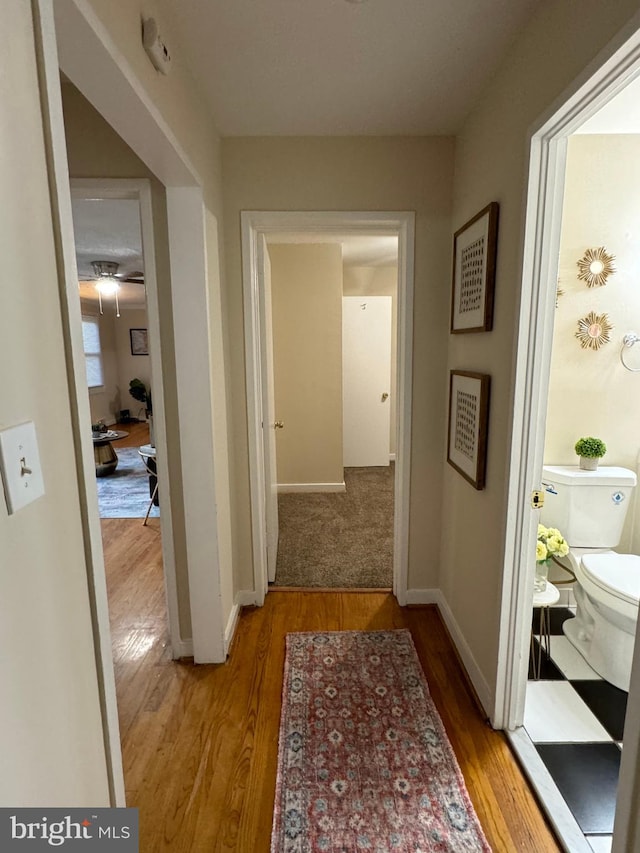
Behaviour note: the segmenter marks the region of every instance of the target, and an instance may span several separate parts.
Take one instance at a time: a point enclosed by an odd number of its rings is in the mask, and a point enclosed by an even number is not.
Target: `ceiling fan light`
[[[116,278],[105,276],[98,280],[95,285],[99,293],[103,296],[113,296],[119,291],[120,285]]]

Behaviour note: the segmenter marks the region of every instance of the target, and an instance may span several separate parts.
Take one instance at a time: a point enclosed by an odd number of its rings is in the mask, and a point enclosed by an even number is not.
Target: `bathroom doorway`
[[[507,525],[515,531],[506,551],[505,588],[513,590],[508,609],[509,626],[503,659],[505,728],[567,849],[589,853],[611,849],[615,813],[617,839],[627,837],[632,816],[630,796],[637,768],[636,722],[627,729],[624,753],[619,752],[626,709],[637,708],[640,685],[633,678],[628,698],[611,692],[570,644],[565,646],[561,622],[573,615],[571,596],[563,586],[558,606],[551,610],[551,658],[541,680],[527,683],[532,616],[531,599],[537,518],[532,509],[532,489],[539,489],[543,463],[578,464],[572,447],[579,437],[612,431],[610,464],[636,469],[638,446],[630,450],[617,432],[628,413],[629,384],[635,377],[620,364],[622,341],[640,313],[614,282],[637,277],[637,251],[627,255],[633,225],[620,226],[621,193],[632,192],[627,171],[608,224],[605,197],[613,183],[622,147],[635,144],[635,135],[640,133],[640,116],[636,116],[637,129],[625,128],[623,139],[611,116],[616,105],[625,121],[630,119],[639,64],[638,36],[551,118],[533,138],[524,267],[520,351],[516,396],[519,403],[514,423],[511,488],[514,496]],[[616,255],[616,272],[604,286],[589,287],[578,278],[578,263],[591,248]],[[630,511],[621,548],[634,549],[634,511]],[[616,408],[610,394],[618,380],[627,388]],[[613,409],[616,414],[609,427],[603,418]],[[597,195],[588,202],[579,193],[589,191]],[[604,758],[599,771],[593,761]]]

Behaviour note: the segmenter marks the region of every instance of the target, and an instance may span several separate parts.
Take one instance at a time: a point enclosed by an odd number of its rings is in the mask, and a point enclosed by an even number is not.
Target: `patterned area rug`
[[[118,466],[113,474],[96,478],[100,518],[144,518],[150,501],[148,474],[136,447],[116,449],[118,460]],[[159,517],[159,507],[153,506],[149,517]]]
[[[409,630],[364,632],[288,633],[279,746],[278,772],[271,853],[338,853],[362,851],[377,853],[426,853],[432,851],[471,853],[490,851],[470,801],[457,761],[431,698]]]

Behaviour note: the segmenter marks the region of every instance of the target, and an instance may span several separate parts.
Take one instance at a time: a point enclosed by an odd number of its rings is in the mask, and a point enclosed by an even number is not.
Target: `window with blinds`
[[[98,318],[94,316],[82,316],[82,329],[84,350],[86,365],[87,381],[89,389],[102,388],[104,384],[102,358]]]

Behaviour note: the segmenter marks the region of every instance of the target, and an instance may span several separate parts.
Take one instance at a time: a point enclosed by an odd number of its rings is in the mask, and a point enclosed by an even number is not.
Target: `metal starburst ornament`
[[[580,342],[582,348],[589,348],[598,351],[603,344],[610,342],[610,333],[613,327],[606,313],[598,314],[592,311],[584,318],[578,320],[578,331],[574,334]]]
[[[585,281],[588,287],[601,286],[605,285],[609,276],[616,272],[614,264],[615,256],[607,252],[603,246],[596,249],[587,249],[584,256],[576,262],[579,269],[578,279]]]

